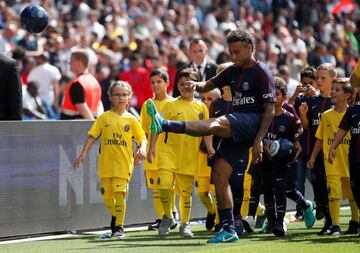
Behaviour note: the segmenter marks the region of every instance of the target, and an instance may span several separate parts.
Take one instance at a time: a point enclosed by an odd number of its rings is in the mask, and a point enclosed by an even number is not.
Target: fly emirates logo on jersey
[[[351,127],[350,130],[351,134],[356,135],[360,135],[360,122],[359,120],[358,125],[357,127]]]
[[[118,133],[113,133],[113,134],[112,138],[105,138],[105,145],[114,145],[127,146],[127,142],[124,139],[123,135]]]
[[[244,95],[240,92],[236,92],[235,90],[235,96],[233,98],[233,105],[235,106],[251,104],[255,103],[255,97],[253,96],[249,97],[243,96]]]

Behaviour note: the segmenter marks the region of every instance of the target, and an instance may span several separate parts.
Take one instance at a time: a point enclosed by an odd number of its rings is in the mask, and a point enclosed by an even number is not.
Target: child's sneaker
[[[207,243],[222,243],[238,241],[239,239],[238,235],[235,233],[230,233],[225,230],[220,231],[215,237],[207,241]]]
[[[190,223],[183,223],[185,224],[181,224],[179,228],[180,236],[180,238],[192,238],[193,236],[193,232],[192,234],[191,228],[189,224]]]
[[[117,237],[117,239],[123,239],[125,236],[124,232],[124,228],[121,226],[115,226],[114,229],[114,233],[112,235],[113,237]]]
[[[359,223],[355,221],[350,220],[348,230],[343,234],[358,234],[360,232],[359,229]]]
[[[158,230],[161,222],[161,219],[157,219],[155,223],[154,224],[150,224],[148,227],[149,232],[150,231],[154,231]]]
[[[172,218],[166,218],[168,217],[164,215],[161,221],[158,232],[160,236],[162,236],[167,235],[170,231],[171,225],[172,227],[175,223],[175,220]]]
[[[244,230],[249,233],[250,233],[254,232],[256,224],[256,221],[254,217],[252,216],[247,216],[243,221]]]
[[[313,212],[313,205],[311,201],[307,200],[306,201],[306,202],[308,206],[306,209],[302,210],[303,212],[303,216],[306,228],[310,228],[314,225],[315,221],[315,216]]]
[[[337,225],[333,225],[330,230],[330,231],[329,235],[332,236],[340,236],[341,234],[341,230],[339,226]]]

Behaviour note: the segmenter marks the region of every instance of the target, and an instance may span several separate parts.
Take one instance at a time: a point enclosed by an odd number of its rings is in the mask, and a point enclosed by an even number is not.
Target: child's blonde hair
[[[117,81],[113,83],[112,83],[108,91],[108,95],[111,96],[113,91],[114,87],[118,87],[123,88],[127,90],[128,90],[130,96],[131,94],[132,96],[133,92],[131,86],[128,82],[123,81],[119,80],[121,81]]]
[[[337,76],[337,72],[336,68],[333,64],[329,63],[324,63],[322,64],[317,67],[317,71],[320,70],[328,71],[328,72],[332,78],[336,78]]]

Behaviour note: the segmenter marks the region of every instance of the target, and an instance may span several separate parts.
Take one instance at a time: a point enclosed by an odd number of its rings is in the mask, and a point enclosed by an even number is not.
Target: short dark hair
[[[350,79],[348,78],[340,77],[342,78],[337,78],[331,82],[333,83],[331,84],[340,84],[344,92],[345,93],[350,94],[352,95],[354,91],[350,83]]]
[[[308,66],[309,67],[306,67],[302,70],[300,74],[300,78],[301,80],[305,77],[307,77],[315,80],[316,78],[316,69],[312,67]]]
[[[287,95],[287,89],[288,91],[286,83],[281,77],[276,76],[274,77],[275,89],[279,89],[281,92],[283,96]]]
[[[226,38],[228,44],[232,42],[239,42],[237,41],[243,42],[249,44],[251,44],[253,48],[253,52],[255,49],[255,40],[253,36],[250,32],[249,30],[243,29],[241,30],[234,30],[229,33]]]
[[[162,68],[158,68],[154,70],[153,70],[150,75],[150,77],[156,76],[160,76],[165,82],[169,80],[169,76],[167,72],[168,71],[166,71]]]
[[[189,77],[192,81],[196,81],[196,82],[200,80],[200,78],[198,72],[194,70],[191,68],[185,68],[183,69],[178,73],[177,78],[177,83],[178,83],[180,78],[183,77]]]

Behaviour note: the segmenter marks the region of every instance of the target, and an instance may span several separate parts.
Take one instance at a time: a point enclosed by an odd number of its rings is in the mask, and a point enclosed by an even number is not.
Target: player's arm
[[[263,143],[262,141],[269,127],[273,117],[275,113],[275,103],[264,103],[264,112],[263,112],[261,120],[259,129],[254,140],[252,152],[253,158],[254,163],[256,164],[262,161]]]
[[[314,167],[315,160],[317,156],[322,149],[323,140],[321,140],[317,138],[315,144],[315,145],[311,154],[309,161],[307,162],[307,166],[309,169],[313,169]]]
[[[89,136],[86,142],[80,155],[79,156],[76,160],[74,164],[75,168],[79,168],[81,164],[83,164],[84,163],[89,150],[96,140],[93,136]]]
[[[304,129],[307,130],[309,127],[309,121],[307,117],[308,107],[307,103],[305,102],[304,102],[300,105],[299,110],[299,111],[301,123]]]
[[[139,146],[134,155],[134,163],[137,164],[139,163],[147,157],[146,154],[147,141],[144,139],[140,142]]]
[[[152,159],[155,157],[156,153],[156,144],[158,137],[158,135],[151,134],[150,137],[150,141],[149,148],[147,154],[147,161],[150,163],[152,163]]]
[[[328,156],[328,160],[330,164],[332,164],[336,155],[336,150],[338,146],[343,139],[346,135],[348,131],[347,131],[343,129],[339,128],[337,132],[334,137],[334,140],[330,148]]]
[[[208,135],[210,136],[205,136],[203,137],[209,157],[211,157],[215,154],[215,150],[213,146],[213,135]]]
[[[84,119],[93,120],[94,120],[94,118],[89,108],[86,103],[77,103],[79,104],[75,104],[75,106]]]
[[[194,89],[198,92],[202,93],[207,92],[211,90],[216,88],[215,84],[210,80],[209,80],[205,82],[200,82],[188,81],[186,82],[185,87],[188,89]]]

